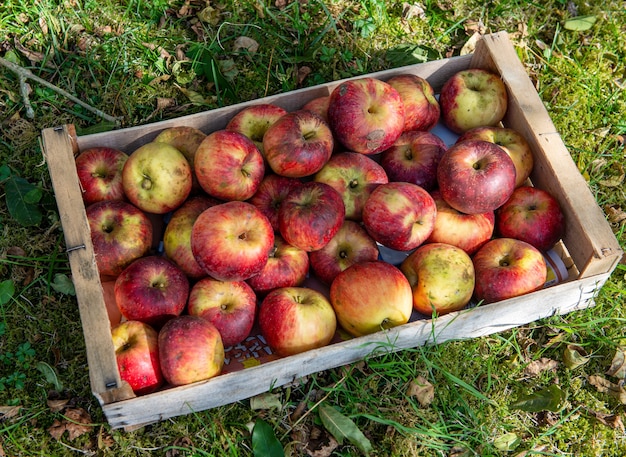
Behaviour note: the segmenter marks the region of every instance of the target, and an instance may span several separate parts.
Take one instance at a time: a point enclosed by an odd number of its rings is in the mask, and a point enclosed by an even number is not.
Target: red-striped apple
[[[386,81],[390,85],[397,90],[401,97],[405,108],[405,116],[404,131],[430,131],[438,123],[440,116],[440,107],[433,88],[427,80],[419,76],[412,74],[401,74],[392,77]]]
[[[81,188],[84,203],[87,205],[101,201],[108,200],[126,200],[123,188],[122,177],[122,170],[125,163],[129,156],[118,149],[107,147],[94,147],[83,151],[77,156],[75,161],[77,173]]]

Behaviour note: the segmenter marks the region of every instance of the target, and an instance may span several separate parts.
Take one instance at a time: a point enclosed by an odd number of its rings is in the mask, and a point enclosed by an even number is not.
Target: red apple
[[[559,202],[547,191],[532,186],[522,186],[515,189],[511,196],[496,212],[496,229],[500,236],[519,239],[532,245],[541,251],[546,251],[552,248],[556,242],[561,239],[565,231],[565,219]]]
[[[302,184],[298,178],[290,178],[270,173],[265,175],[254,195],[247,201],[259,209],[269,220],[275,232],[279,230],[278,223],[278,214],[280,206],[291,189]]]
[[[191,248],[196,260],[206,273],[216,279],[227,281],[239,281],[247,279],[259,273],[263,269],[274,246],[274,232],[268,219],[253,205],[247,202],[231,201],[210,207],[200,214],[193,225],[191,235]]]
[[[358,337],[407,323],[411,317],[412,307],[412,291],[408,280],[398,268],[388,263],[377,261],[357,263],[349,267],[337,275],[330,287],[330,300],[342,328],[352,335]]]
[[[182,315],[168,321],[159,332],[158,338],[160,363],[164,378],[170,385],[179,386],[209,379],[221,373],[224,363],[224,346],[219,331],[212,323],[198,316]]]
[[[272,291],[262,301],[259,312],[259,326],[262,334],[273,352],[282,357],[301,353],[305,351],[322,347],[330,343],[335,334],[337,322],[333,308],[326,297],[321,293],[313,289],[302,287],[284,287]]]
[[[114,291],[117,304],[123,316],[128,320],[138,320],[158,328],[168,320],[181,314],[185,308],[189,292],[189,281],[183,272],[172,262],[162,257],[151,255],[136,260],[123,270],[116,280]]]
[[[440,161],[437,171],[437,178],[442,197],[450,206],[463,213],[472,214],[482,213],[493,211],[504,203],[510,196],[515,188],[516,176],[515,166],[512,160],[504,150],[494,143],[480,140],[470,140],[454,144],[448,149]]]
[[[217,130],[208,135],[197,148],[195,156],[195,170],[198,181],[203,190],[210,195],[221,200],[247,200],[255,193],[265,173],[265,166],[261,153],[251,140],[243,134],[228,130]]]
[[[350,151],[366,154],[375,154],[384,150],[391,146],[400,135],[404,127],[405,111],[401,96],[392,86],[385,82],[371,77],[363,77],[342,82],[331,91],[328,109],[328,116],[329,124],[337,139],[346,148]]]
[[[500,76],[484,69],[474,68],[459,71],[449,78],[442,87],[439,100],[443,122],[452,131],[460,134],[472,128],[491,125],[495,126],[501,121],[506,113],[508,104],[508,96],[505,85]]]
[[[547,274],[547,269],[544,257],[540,251],[531,245],[523,241],[511,238],[496,238],[486,243],[474,254],[473,259],[476,281],[474,295],[476,299],[485,303],[490,303],[522,295],[542,288],[546,280]]]
[[[93,147],[82,152],[77,156],[75,161],[77,173],[80,184],[85,205],[89,205],[96,202],[107,200],[125,200],[125,196],[122,181],[122,170],[125,163],[129,156],[121,151],[114,148],[106,147]]]
[[[414,74],[401,74],[392,77],[386,81],[400,94],[405,108],[405,116],[404,131],[429,131],[438,123],[440,116],[440,108],[439,103],[435,96],[434,90],[428,81]]]
[[[129,384],[135,394],[142,395],[154,392],[163,384],[164,380],[160,367],[158,343],[158,333],[154,328],[144,322],[128,320],[121,323],[113,328],[111,332],[117,364],[121,379]]]
[[[321,249],[309,253],[309,258],[311,267],[317,277],[323,282],[330,285],[334,279],[339,273],[355,263],[377,260],[379,255],[378,247],[375,241],[359,223],[349,220],[345,220],[342,226],[332,239]]]
[[[261,104],[248,105],[232,117],[227,124],[225,129],[235,131],[243,134],[252,140],[264,157],[263,138],[267,130],[274,122],[287,113],[285,109],[276,105],[268,103],[259,103]]]
[[[361,221],[363,206],[371,193],[379,184],[388,183],[388,178],[383,167],[370,157],[359,153],[351,152],[334,153],[329,160],[320,171],[315,174],[314,180],[330,185],[341,195],[345,209],[345,218],[352,220]]]
[[[204,210],[221,202],[218,200],[202,194],[190,198],[181,205],[172,215],[165,229],[163,236],[163,247],[165,255],[177,265],[189,278],[198,279],[206,276],[206,272],[197,262],[191,248],[191,233],[193,225],[198,217]]]
[[[301,285],[307,276],[309,269],[309,257],[307,251],[295,246],[288,244],[279,233],[275,233],[274,240],[274,246],[265,265],[261,271],[246,281],[257,294],[265,294],[272,290],[280,287],[297,286]]]
[[[116,276],[128,265],[134,260],[147,254],[152,244],[153,232],[153,226],[147,215],[129,202],[111,200],[94,203],[86,208],[86,214],[96,261],[96,265],[100,274]]]
[[[527,141],[520,133],[513,129],[496,126],[483,126],[471,129],[467,131],[458,138],[457,142],[473,139],[493,142],[502,148],[512,159],[516,169],[516,187],[523,185],[529,177],[534,165],[534,160],[531,148]]]
[[[157,214],[164,214],[175,209],[183,203],[190,194],[192,185],[192,173],[189,163],[183,154],[176,148],[166,143],[150,142],[140,147],[131,153],[123,168],[122,176],[124,191],[129,201],[144,211]]]
[[[433,230],[437,213],[435,202],[429,193],[420,186],[405,182],[391,182],[379,186],[374,190],[365,204],[363,211],[363,223],[370,236],[383,245],[389,248],[402,251],[407,251],[415,248],[423,243],[429,236]]]
[[[299,178],[312,175],[321,169],[331,156],[334,146],[333,135],[328,125],[323,118],[310,111],[298,110],[284,115],[271,125],[264,135],[263,144],[267,161],[272,170],[279,175],[294,178]]]
[[[111,277],[101,276],[101,282],[104,300],[110,325],[111,329],[112,328],[118,325],[122,321],[122,316],[116,301],[114,291],[115,281],[115,277]]]
[[[380,162],[390,181],[401,181],[415,183],[429,192],[437,186],[437,168],[441,158],[447,149],[445,142],[439,136],[427,131],[405,131],[390,148],[382,152]]]
[[[211,322],[218,330],[225,348],[237,345],[250,335],[256,315],[257,303],[257,298],[251,287],[245,281],[220,281],[206,276],[193,285],[189,295],[187,311],[189,315],[198,316]]]
[[[341,195],[331,186],[322,182],[309,181],[291,190],[281,205],[279,212],[279,231],[286,242],[309,252],[322,249],[338,231],[343,223],[345,215],[345,210]]]
[[[437,214],[433,231],[426,241],[428,243],[433,243],[437,242],[450,244],[458,247],[464,250],[470,256],[476,252],[482,245],[492,238],[494,232],[495,222],[495,216],[494,211],[474,214],[468,214],[462,213],[453,208],[443,199],[439,190],[432,190],[431,194],[437,206]]]
[[[328,123],[328,108],[330,100],[330,96],[321,96],[311,100],[304,105],[301,109],[305,110],[310,111],[318,115],[324,119],[324,121]]]
[[[412,287],[413,295],[413,306],[415,310],[430,317],[433,313],[440,315],[459,310],[465,307],[472,297],[475,283],[475,275],[473,263],[471,257],[462,249],[452,245],[443,243],[433,243],[420,246],[405,259],[400,266],[400,270],[404,273]]]

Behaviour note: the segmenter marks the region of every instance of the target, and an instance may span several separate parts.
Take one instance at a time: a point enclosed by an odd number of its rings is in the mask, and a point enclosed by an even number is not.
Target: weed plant
[[[259,408],[257,398],[127,431],[110,429],[90,389],[84,342],[59,219],[39,138],[41,129],[71,122],[81,134],[109,130],[117,126],[53,90],[31,80],[23,87],[34,114],[29,118],[18,75],[0,66],[0,456],[248,456],[252,455],[379,456],[626,456],[623,419],[624,302],[626,267],[619,265],[597,297],[595,307],[485,337],[385,353],[348,366],[318,373],[266,394]],[[39,0],[32,2],[9,0],[0,5],[0,55],[118,120],[119,127],[140,125],[382,69],[458,55],[473,34],[506,30],[569,150],[624,248],[625,207],[624,178],[626,10],[622,1],[589,2],[566,0],[535,2],[513,0],[392,2],[377,0],[249,0],[212,2],[199,0]],[[321,412],[343,421],[356,438],[337,442]],[[613,390],[603,391],[593,382],[599,375],[613,382]],[[266,424],[271,433],[262,436],[254,424]],[[263,454],[255,435],[268,440]],[[583,16],[589,27],[567,21]]]

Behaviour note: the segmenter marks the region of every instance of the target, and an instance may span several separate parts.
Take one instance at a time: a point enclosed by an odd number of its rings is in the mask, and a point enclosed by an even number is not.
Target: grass
[[[593,309],[557,316],[496,335],[391,353],[311,376],[271,392],[272,408],[252,409],[249,400],[157,423],[134,431],[111,430],[90,391],[82,332],[74,296],[66,281],[69,270],[49,177],[38,140],[41,129],[73,122],[82,133],[110,129],[112,125],[47,88],[31,82],[29,97],[35,116],[27,118],[16,75],[0,67],[0,165],[8,175],[25,180],[41,222],[25,227],[9,211],[5,181],[0,209],[0,456],[114,455],[119,456],[254,456],[250,427],[261,418],[269,424],[288,455],[307,455],[305,444],[319,455],[360,455],[359,447],[352,442],[334,443],[318,416],[319,404],[333,405],[373,443],[372,456],[455,456],[538,455],[625,456],[622,400],[594,387],[591,376],[606,373],[623,344],[626,267],[620,264],[600,293]],[[624,96],[626,11],[622,2],[611,0],[599,5],[566,1],[422,1],[408,16],[401,3],[378,0],[290,1],[169,1],[11,0],[0,8],[0,54],[119,120],[122,127],[186,115],[224,105],[413,62],[458,54],[472,32],[508,31],[555,124],[623,246],[625,201],[623,172],[626,101]],[[549,404],[551,385],[564,395],[553,410],[532,411],[532,402],[512,407],[530,393]],[[583,348],[587,363],[572,369],[565,367],[563,355],[571,344]],[[567,18],[592,14],[597,20],[588,31],[571,31],[564,27]],[[432,387],[432,400],[424,406],[411,391],[418,377]],[[236,47],[241,36],[253,39],[259,48]],[[87,424],[77,424],[76,411],[88,413]],[[55,439],[52,433],[67,430]]]

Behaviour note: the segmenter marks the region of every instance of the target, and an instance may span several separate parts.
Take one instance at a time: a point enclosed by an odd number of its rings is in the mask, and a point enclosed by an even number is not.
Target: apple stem
[[[146,190],[150,190],[152,187],[152,182],[149,177],[145,176],[144,175],[141,185],[142,189]]]

